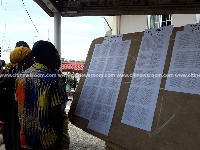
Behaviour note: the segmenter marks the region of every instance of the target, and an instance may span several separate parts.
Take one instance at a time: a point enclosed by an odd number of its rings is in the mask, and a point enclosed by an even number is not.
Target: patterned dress
[[[58,149],[62,138],[62,125],[63,121],[62,112],[66,105],[67,99],[68,101],[67,95],[65,90],[65,86],[58,74],[52,72],[45,66],[36,62],[32,67],[28,69],[24,72],[18,75],[16,82],[16,99],[18,103],[18,111],[19,121],[21,126],[20,135],[21,147],[31,149],[44,150],[48,149],[49,150]]]

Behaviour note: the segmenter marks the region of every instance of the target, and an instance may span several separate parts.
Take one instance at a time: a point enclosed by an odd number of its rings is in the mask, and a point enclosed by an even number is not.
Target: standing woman
[[[28,69],[20,74],[23,76],[18,77],[16,81],[16,99],[18,103],[18,113],[21,127],[20,134],[21,149],[48,150],[68,150],[70,141],[68,133],[68,118],[65,112],[66,103],[68,99],[63,80],[59,77],[58,72],[61,65],[60,57],[58,52],[54,45],[47,41],[38,41],[33,45],[32,52],[35,59],[35,63]]]
[[[17,112],[18,108],[17,107],[17,103],[16,103],[14,94],[15,92],[15,83],[16,77],[5,77],[0,83],[0,89],[5,89],[4,97],[0,97],[0,101],[4,101],[5,102],[4,119],[4,138],[6,149],[7,150],[18,150],[20,146],[19,133],[19,127],[20,129],[19,122]],[[11,63],[15,64],[16,66],[10,68],[9,73],[13,75],[22,71],[30,67],[33,63],[33,58],[31,52],[31,50],[27,47],[19,46],[21,47],[16,47],[10,54],[10,59]]]

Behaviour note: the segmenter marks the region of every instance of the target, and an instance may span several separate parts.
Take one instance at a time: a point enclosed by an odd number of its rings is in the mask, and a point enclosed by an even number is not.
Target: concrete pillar
[[[55,13],[54,14],[54,44],[58,51],[60,55],[61,58],[61,13],[57,12]]]
[[[113,19],[112,34],[113,35],[121,34],[120,33],[120,16],[114,16]]]

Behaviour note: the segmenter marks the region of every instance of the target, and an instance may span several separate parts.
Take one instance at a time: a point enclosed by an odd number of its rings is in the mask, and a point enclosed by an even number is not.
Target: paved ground
[[[82,130],[71,124],[69,124],[69,128],[70,140],[71,141],[70,146],[70,150],[105,150],[105,142],[87,133]]]

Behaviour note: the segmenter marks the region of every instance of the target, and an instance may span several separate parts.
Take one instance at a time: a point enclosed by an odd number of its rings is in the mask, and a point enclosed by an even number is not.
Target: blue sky
[[[24,0],[26,7],[39,33],[38,34],[34,26],[29,18],[27,12],[26,14],[25,8],[21,0],[0,0],[0,16],[0,45],[4,48],[9,46],[13,49],[15,47],[15,43],[22,40],[27,42],[32,49],[33,41],[42,40],[47,40],[49,34],[49,38],[52,43],[54,43],[54,18],[49,16],[32,0]],[[61,45],[61,57],[63,58],[77,60],[85,60],[91,43],[93,40],[99,37],[103,37],[105,35],[104,26],[104,19],[99,16],[97,17],[62,17],[61,22],[62,20],[61,40],[62,38]]]

